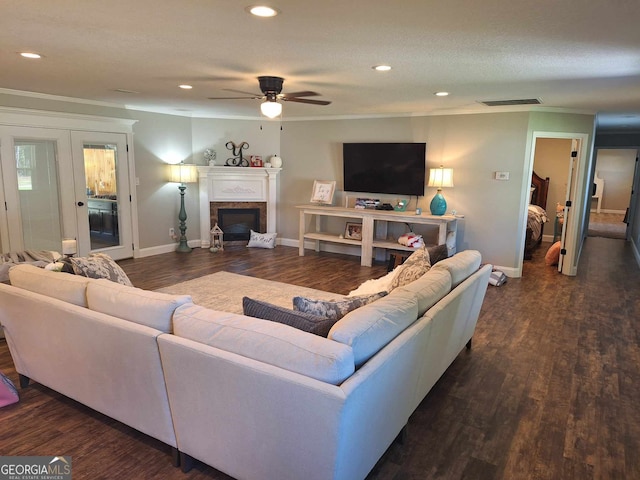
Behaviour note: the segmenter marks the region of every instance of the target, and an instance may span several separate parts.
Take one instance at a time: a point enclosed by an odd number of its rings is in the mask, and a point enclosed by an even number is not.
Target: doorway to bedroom
[[[549,176],[549,191],[553,192],[547,197],[545,212],[546,222],[541,240],[549,243],[539,244],[538,248],[548,248],[554,244],[553,252],[557,251],[557,269],[565,275],[576,275],[583,221],[583,210],[587,172],[587,146],[588,134],[556,132],[533,132],[529,176],[530,186],[534,174],[545,179]]]

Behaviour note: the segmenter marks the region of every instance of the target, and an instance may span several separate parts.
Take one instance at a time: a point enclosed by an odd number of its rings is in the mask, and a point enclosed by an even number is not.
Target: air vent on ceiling
[[[113,90],[115,92],[129,94],[138,94],[141,92],[125,89],[121,88],[117,88]]]
[[[506,100],[484,101],[479,102],[489,107],[498,106],[504,106],[527,105],[535,105],[543,103],[538,99],[522,99]]]

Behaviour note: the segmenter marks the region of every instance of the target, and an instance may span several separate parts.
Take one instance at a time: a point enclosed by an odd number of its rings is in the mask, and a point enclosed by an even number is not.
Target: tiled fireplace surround
[[[198,168],[199,177],[200,235],[202,248],[210,248],[210,231],[217,219],[217,209],[222,208],[260,208],[260,227],[263,232],[276,232],[277,194],[277,178],[280,172],[281,168],[235,167],[211,167],[203,166]]]

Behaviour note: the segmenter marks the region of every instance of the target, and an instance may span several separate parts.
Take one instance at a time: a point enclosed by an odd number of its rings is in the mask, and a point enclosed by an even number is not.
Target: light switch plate
[[[506,171],[498,172],[499,171],[495,172],[495,177],[493,177],[497,180],[509,180],[509,178],[510,172]]]

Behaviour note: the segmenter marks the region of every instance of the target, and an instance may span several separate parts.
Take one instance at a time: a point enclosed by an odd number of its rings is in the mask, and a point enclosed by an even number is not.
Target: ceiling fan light
[[[261,110],[262,114],[269,118],[274,118],[280,115],[282,111],[282,104],[274,101],[266,101],[261,104]]]

